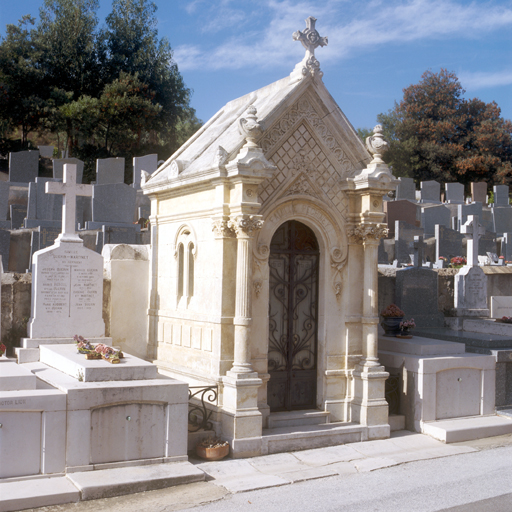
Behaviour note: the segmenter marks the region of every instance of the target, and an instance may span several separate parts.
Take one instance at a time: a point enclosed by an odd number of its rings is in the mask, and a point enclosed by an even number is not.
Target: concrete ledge
[[[485,416],[469,417],[421,423],[421,429],[422,433],[429,435],[445,443],[450,443],[466,441],[508,434],[512,433],[512,420],[501,416]]]
[[[205,480],[205,473],[188,462],[175,462],[177,463],[162,464],[138,467],[129,467],[68,474],[67,478],[80,490],[82,500],[98,499],[153,490]]]
[[[79,491],[66,477],[62,477],[42,478],[37,478],[28,480],[8,481],[0,482],[0,512],[6,512],[17,511],[25,509],[79,502],[80,496]]]
[[[18,364],[24,364],[26,363],[39,362],[40,352],[38,348],[25,348],[15,347],[15,351],[17,358]]]

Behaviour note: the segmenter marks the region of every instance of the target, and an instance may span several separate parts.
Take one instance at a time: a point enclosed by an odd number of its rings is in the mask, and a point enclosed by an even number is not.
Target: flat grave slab
[[[403,339],[379,336],[379,351],[394,352],[403,354],[423,356],[440,355],[456,355],[465,353],[465,346],[460,343],[426,338],[413,335],[412,339]]]
[[[0,368],[0,391],[36,390],[36,376],[27,369],[14,362],[5,362]]]
[[[40,362],[45,364],[81,381],[88,382],[121,381],[132,380],[157,379],[157,369],[155,365],[126,353],[118,364],[112,364],[104,360],[89,360],[85,359],[85,355],[78,353],[76,345],[40,345]]]

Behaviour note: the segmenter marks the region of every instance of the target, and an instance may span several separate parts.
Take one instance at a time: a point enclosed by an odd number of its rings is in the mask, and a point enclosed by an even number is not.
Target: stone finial
[[[302,62],[304,65],[302,69],[302,73],[305,77],[309,73],[313,76],[323,77],[323,73],[320,69],[320,62],[315,58],[314,51],[318,46],[326,46],[328,43],[328,37],[321,37],[315,28],[316,18],[311,16],[306,19],[307,28],[302,32],[299,30],[293,33],[293,40],[300,41],[306,50],[306,54],[304,59]]]
[[[373,159],[371,163],[378,164],[384,163],[382,159],[382,155],[387,151],[389,147],[387,142],[384,139],[382,133],[382,125],[376,125],[373,130],[374,135],[366,138],[366,146],[369,152],[373,155]]]
[[[246,147],[257,147],[256,140],[262,133],[263,131],[261,126],[257,119],[256,112],[257,114],[257,110],[252,104],[247,108],[245,117],[241,118],[239,122],[239,131],[241,135],[245,136],[247,142]]]

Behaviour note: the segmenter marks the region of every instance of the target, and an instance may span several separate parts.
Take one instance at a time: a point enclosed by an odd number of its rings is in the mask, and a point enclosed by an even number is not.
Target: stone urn
[[[380,324],[383,328],[385,332],[385,336],[395,337],[401,333],[400,324],[404,317],[383,317]]]

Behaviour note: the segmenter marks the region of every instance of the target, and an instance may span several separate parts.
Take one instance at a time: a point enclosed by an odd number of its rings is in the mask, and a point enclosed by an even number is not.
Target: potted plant
[[[400,333],[400,324],[402,321],[405,314],[399,307],[394,304],[391,304],[383,310],[380,314],[383,318],[380,325],[382,326],[385,332],[385,336],[395,336]]]
[[[5,354],[6,350],[6,346],[1,341],[0,344],[0,357],[1,357]]]
[[[221,460],[229,454],[229,444],[227,441],[223,441],[218,438],[209,437],[199,442],[196,446],[196,454],[202,458],[210,461],[214,461]]]
[[[415,322],[413,318],[409,319],[411,320],[407,320],[400,322],[400,334],[396,337],[406,338],[408,339],[413,337],[410,333],[416,326]]]

